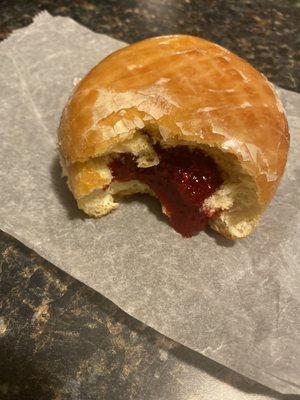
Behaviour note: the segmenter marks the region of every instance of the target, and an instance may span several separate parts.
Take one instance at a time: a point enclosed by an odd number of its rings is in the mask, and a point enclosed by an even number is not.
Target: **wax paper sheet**
[[[100,220],[89,219],[79,211],[61,175],[56,148],[56,132],[61,112],[75,82],[102,58],[126,44],[104,35],[94,33],[68,18],[54,17],[42,12],[32,25],[16,32],[0,46],[0,118],[1,122],[0,163],[0,228],[11,234],[54,264],[107,297],[127,312],[169,337],[255,380],[283,393],[300,393],[300,245],[299,178],[300,156],[299,119],[300,95],[279,88],[279,93],[287,112],[292,138],[288,166],[281,185],[255,234],[244,240],[233,243],[210,231],[204,232],[190,239],[184,239],[172,230],[161,213],[157,201],[144,197],[135,197],[122,203],[117,211]]]

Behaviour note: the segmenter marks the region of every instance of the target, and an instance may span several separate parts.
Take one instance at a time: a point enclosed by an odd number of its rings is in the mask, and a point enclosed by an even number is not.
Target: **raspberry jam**
[[[121,154],[108,165],[111,170],[115,181],[124,182],[135,179],[148,185],[158,198],[165,208],[174,229],[184,237],[190,237],[196,234],[203,229],[214,212],[203,208],[203,203],[205,199],[209,197],[219,188],[222,183],[222,179],[216,165],[212,159],[202,151],[198,149],[191,150],[186,146],[182,146],[164,149],[155,145],[155,149],[160,159],[160,163],[156,166],[145,168],[138,168],[134,156],[127,154]]]

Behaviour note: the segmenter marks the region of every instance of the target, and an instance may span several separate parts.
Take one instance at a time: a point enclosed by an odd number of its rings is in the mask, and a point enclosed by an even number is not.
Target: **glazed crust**
[[[59,147],[65,166],[66,173],[71,177],[75,169],[87,160],[109,154],[115,145],[127,139],[137,130],[150,128],[155,125],[159,130],[162,142],[177,143],[206,144],[236,156],[241,166],[254,180],[259,203],[264,206],[270,201],[284,171],[289,143],[289,136],[286,118],[281,104],[272,86],[264,76],[242,59],[218,45],[197,37],[182,35],[175,35],[151,38],[126,47],[112,54],[93,68],[74,90],[62,115],[59,131]]]

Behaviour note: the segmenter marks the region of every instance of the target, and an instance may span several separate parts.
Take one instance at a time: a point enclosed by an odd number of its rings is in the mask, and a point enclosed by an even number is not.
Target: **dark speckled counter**
[[[296,396],[282,396],[235,373],[166,338],[127,315],[102,296],[64,273],[12,238],[0,231],[0,399],[9,400],[79,399],[188,400],[202,400],[203,386],[208,393],[210,385],[217,379],[244,393],[261,394],[277,400],[296,399]],[[0,5],[1,25],[0,38],[4,39],[13,30],[29,24],[35,14],[44,9],[48,10],[52,15],[67,15],[92,29],[129,42],[154,35],[172,33],[188,33],[202,36],[215,41],[247,59],[277,84],[291,90],[300,91],[299,49],[300,1],[196,1],[191,0],[113,1],[52,1],[48,0],[32,1],[1,0]],[[204,381],[199,380],[199,370],[206,376]],[[212,393],[211,399],[218,400]]]
[[[215,41],[246,59],[261,71],[273,82],[287,89],[300,91],[300,73],[299,69],[300,37],[299,27],[300,23],[300,0],[281,1],[253,0],[234,1],[230,0],[130,0],[91,1],[57,0],[25,0],[0,0],[1,22],[0,37],[4,38],[13,30],[24,26],[30,23],[34,15],[40,11],[46,9],[53,15],[61,15],[70,16],[82,24],[97,32],[105,33],[116,38],[130,43],[147,37],[161,34],[184,33],[196,35]]]

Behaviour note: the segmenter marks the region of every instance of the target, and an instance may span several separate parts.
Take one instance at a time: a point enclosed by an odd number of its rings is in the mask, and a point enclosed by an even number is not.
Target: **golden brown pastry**
[[[218,45],[197,37],[180,35],[151,38],[126,47],[110,55],[91,70],[75,89],[63,112],[59,129],[59,149],[64,172],[68,179],[68,184],[80,208],[90,216],[101,217],[117,207],[116,198],[138,192],[149,193],[159,198],[164,212],[168,215],[174,228],[184,236],[192,236],[208,224],[215,230],[232,239],[242,238],[252,232],[259,218],[274,194],[284,170],[289,144],[288,126],[282,106],[272,86],[264,76],[242,59]]]

